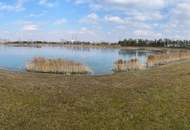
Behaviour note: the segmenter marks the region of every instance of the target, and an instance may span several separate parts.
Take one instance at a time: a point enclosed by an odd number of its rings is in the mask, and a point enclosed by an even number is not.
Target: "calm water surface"
[[[112,73],[113,64],[116,60],[121,59],[129,60],[133,58],[137,58],[139,59],[141,63],[145,64],[147,58],[146,57],[156,52],[151,51],[137,50],[129,50],[113,49],[103,48],[99,49],[89,48],[73,48],[57,47],[45,46],[41,48],[25,47],[17,47],[4,45],[0,45],[0,67],[3,68],[17,70],[24,70],[25,66],[28,62],[30,62],[33,57],[40,57],[38,56],[49,58],[62,58],[66,60],[71,60],[76,61],[89,66],[93,71],[93,75],[111,74]]]

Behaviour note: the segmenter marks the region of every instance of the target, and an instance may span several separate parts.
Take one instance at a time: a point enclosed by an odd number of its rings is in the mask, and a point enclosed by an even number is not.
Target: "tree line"
[[[179,40],[163,39],[153,40],[137,39],[125,39],[123,40],[118,42],[119,45],[122,46],[138,46],[153,47],[168,47],[183,48],[190,48],[190,40]]]
[[[76,41],[65,41],[57,42],[39,41],[21,41],[7,42],[5,43],[16,44],[56,44],[73,45],[102,45],[106,46],[104,45],[110,46],[108,45],[125,46],[132,46],[153,47],[162,47],[185,48],[190,48],[190,40],[180,40],[162,39],[151,40],[141,39],[125,39],[120,41],[112,43],[108,42],[94,42]]]

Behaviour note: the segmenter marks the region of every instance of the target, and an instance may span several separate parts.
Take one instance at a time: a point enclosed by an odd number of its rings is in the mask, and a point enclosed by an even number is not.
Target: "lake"
[[[155,53],[154,51],[136,50],[112,49],[110,48],[72,48],[49,46],[44,46],[40,48],[28,47],[17,47],[9,45],[0,45],[0,67],[5,69],[9,69],[22,71],[25,70],[25,65],[30,62],[33,57],[57,58],[62,58],[62,59],[75,61],[89,66],[93,71],[92,75],[100,75],[109,74],[113,73],[112,69],[113,67],[113,63],[119,59],[129,60],[135,58],[139,59],[139,60],[142,64],[146,64],[147,57],[152,54]]]

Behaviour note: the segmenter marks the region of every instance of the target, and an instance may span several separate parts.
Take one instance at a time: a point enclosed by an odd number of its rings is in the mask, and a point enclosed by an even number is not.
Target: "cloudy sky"
[[[0,39],[23,40],[67,40],[104,41],[117,41],[124,38],[137,38],[156,39],[161,38],[184,39],[190,39],[190,0],[0,0]]]

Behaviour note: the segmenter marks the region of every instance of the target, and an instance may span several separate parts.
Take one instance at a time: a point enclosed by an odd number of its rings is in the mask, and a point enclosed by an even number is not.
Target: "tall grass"
[[[176,61],[181,60],[183,60],[190,59],[190,52],[185,51],[181,52],[180,51],[178,52],[173,52],[165,54],[153,55],[148,56],[147,63],[147,67],[151,67],[159,65],[161,65]]]
[[[140,63],[138,59],[132,59],[128,61],[120,59],[114,63],[114,65],[113,70],[117,72],[125,71],[138,70],[144,69],[144,66]]]
[[[114,63],[113,70],[119,72],[128,70],[127,69],[127,64],[126,66],[127,62],[127,61],[120,59],[118,60]]]
[[[127,64],[127,70],[139,70],[144,69],[145,66],[144,65],[140,63],[138,59],[132,59],[128,61]]]
[[[35,72],[50,73],[54,73],[71,74],[86,74],[91,72],[90,68],[86,66],[79,63],[78,63],[71,61],[66,61],[62,59],[48,59],[40,57],[35,57],[35,59],[34,57],[30,63],[26,65],[26,70],[28,71]]]

